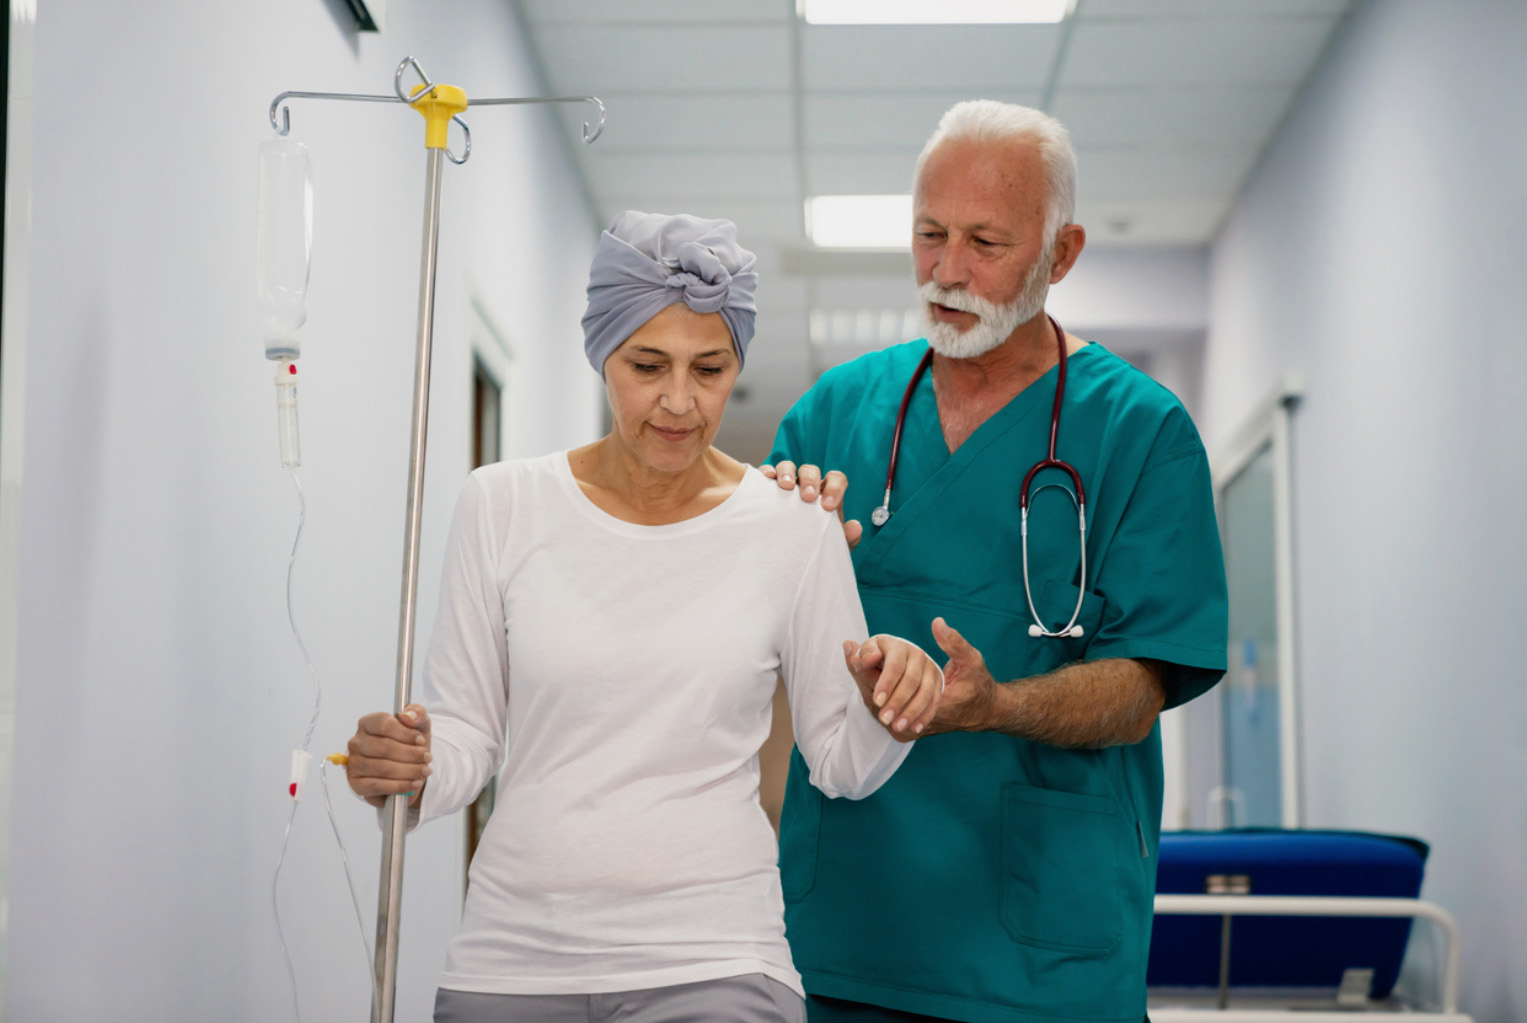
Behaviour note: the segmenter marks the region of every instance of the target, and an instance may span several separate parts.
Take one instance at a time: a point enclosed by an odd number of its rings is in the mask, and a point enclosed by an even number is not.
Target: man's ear
[[[1080,224],[1067,224],[1058,231],[1052,253],[1053,259],[1050,283],[1055,284],[1063,280],[1079,257],[1084,247],[1086,239],[1085,229]]]

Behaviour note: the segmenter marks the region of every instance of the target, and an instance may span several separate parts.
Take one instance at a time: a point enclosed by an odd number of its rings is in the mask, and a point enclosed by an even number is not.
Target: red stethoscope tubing
[[[1020,506],[1022,521],[1023,573],[1026,595],[1034,622],[1029,628],[1030,635],[1036,637],[1080,637],[1084,631],[1077,623],[1086,589],[1085,498],[1081,476],[1074,467],[1057,457],[1058,434],[1067,376],[1067,355],[1064,331],[1052,316],[1047,318],[1056,336],[1058,363],[1056,391],[1051,415],[1047,456],[1029,469],[1023,480],[1020,491]],[[1035,608],[1028,575],[1027,522],[1032,483],[1037,474],[1049,467],[1065,472],[1074,484],[1080,534],[1081,564],[1081,582],[1076,606],[1067,626],[1053,630],[1044,625]],[[919,382],[931,364],[934,351],[930,348],[920,361],[906,389],[899,408],[895,426],[882,505],[873,510],[871,521],[878,527],[889,521],[891,493],[893,489],[906,413]]]
[[[1058,355],[1058,377],[1050,424],[1048,456],[1030,468],[1024,479],[1020,493],[1020,507],[1026,509],[1029,502],[1031,482],[1038,472],[1046,468],[1055,468],[1067,473],[1073,481],[1079,503],[1086,503],[1080,474],[1069,464],[1057,458],[1058,432],[1067,376],[1065,333],[1053,317],[1047,317],[1056,335]],[[903,432],[906,413],[920,380],[930,367],[934,353],[931,347],[920,361],[906,389],[900,404],[895,426],[885,486],[884,500],[881,508],[885,513],[879,525],[889,518],[889,503],[899,459],[899,447]]]

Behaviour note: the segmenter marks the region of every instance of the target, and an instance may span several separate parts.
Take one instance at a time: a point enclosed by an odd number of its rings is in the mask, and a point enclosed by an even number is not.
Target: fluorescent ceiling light
[[[888,249],[908,249],[910,244],[912,213],[912,198],[910,194],[896,195],[844,195],[811,197],[806,200],[806,224],[808,236],[816,246],[831,248]]]
[[[802,13],[807,23],[829,25],[864,24],[1012,24],[1061,22],[1070,12],[1075,0],[800,0]]]

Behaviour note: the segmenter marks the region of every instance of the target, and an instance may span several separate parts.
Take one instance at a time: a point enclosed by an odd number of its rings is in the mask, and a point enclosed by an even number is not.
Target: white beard
[[[1011,303],[999,305],[962,290],[944,289],[931,280],[918,288],[919,307],[930,347],[941,355],[950,358],[973,358],[993,349],[1003,343],[1020,324],[1027,322],[1044,311],[1053,261],[1047,250],[1027,274],[1019,294]],[[966,330],[934,319],[931,307],[934,303],[977,315],[978,322]]]

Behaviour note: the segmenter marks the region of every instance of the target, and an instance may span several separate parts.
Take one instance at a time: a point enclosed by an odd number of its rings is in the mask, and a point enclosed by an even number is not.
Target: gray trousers
[[[805,1001],[786,985],[760,973],[740,976],[651,989],[588,995],[505,995],[438,989],[433,1023],[667,1023],[806,1023]]]

